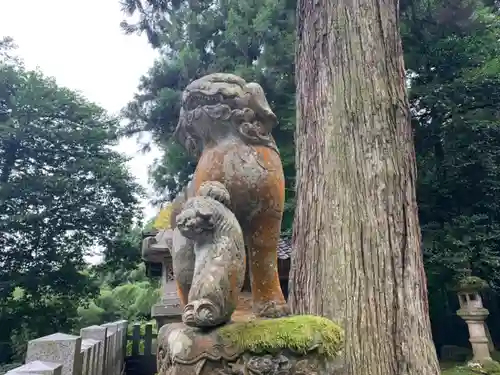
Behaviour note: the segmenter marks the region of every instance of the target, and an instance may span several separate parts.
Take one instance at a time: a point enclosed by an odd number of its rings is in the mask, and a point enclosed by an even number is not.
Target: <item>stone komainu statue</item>
[[[182,316],[184,324],[199,327],[213,327],[229,321],[238,303],[238,295],[243,285],[245,273],[245,250],[242,230],[236,218],[229,208],[230,204],[230,197],[228,192],[221,183],[209,181],[202,184],[198,192],[197,196],[190,198],[184,203],[182,212],[176,218],[176,226],[180,233],[186,238],[193,241],[195,262],[187,302]]]
[[[278,276],[276,251],[279,237],[284,205],[284,176],[279,153],[271,133],[272,128],[276,125],[277,120],[266,99],[262,87],[256,83],[248,83],[236,75],[219,73],[205,76],[188,84],[182,96],[182,107],[175,135],[178,141],[192,154],[199,159],[190,190],[196,193],[207,181],[217,181],[223,184],[230,196],[230,208],[241,226],[247,251],[253,303],[256,315],[266,317],[277,317],[289,314],[289,310],[281,290]],[[174,269],[178,284],[179,296],[183,304],[188,304],[190,289],[189,281],[193,279],[195,272],[193,253],[188,251],[194,244],[183,237],[177,229],[174,233]],[[183,249],[184,253],[175,249]]]

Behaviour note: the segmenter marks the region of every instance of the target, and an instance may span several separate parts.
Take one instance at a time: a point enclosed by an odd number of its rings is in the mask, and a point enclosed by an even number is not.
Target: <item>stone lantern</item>
[[[173,276],[172,267],[171,248],[172,230],[167,229],[143,234],[142,251],[142,257],[150,269],[149,276],[161,276],[161,295],[159,301],[152,307],[151,314],[157,323],[157,328],[160,329],[164,324],[181,321],[182,311]],[[157,271],[161,266],[161,274],[154,271],[156,266]]]
[[[485,321],[490,312],[483,306],[482,299],[480,293],[487,285],[484,281],[477,277],[470,276],[461,280],[456,290],[458,296],[460,307],[457,313],[467,324],[470,336],[469,340],[471,344],[473,352],[473,361],[482,362],[491,360],[490,351],[493,347],[487,326]]]

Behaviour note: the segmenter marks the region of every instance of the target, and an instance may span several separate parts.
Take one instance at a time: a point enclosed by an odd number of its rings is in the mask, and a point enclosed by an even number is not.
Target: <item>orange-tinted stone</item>
[[[231,208],[238,220],[242,228],[248,255],[249,267],[254,308],[258,315],[272,317],[286,315],[289,311],[280,286],[277,267],[277,249],[284,206],[285,191],[284,186],[284,176],[281,161],[278,153],[269,147],[248,145],[241,142],[235,141],[220,144],[215,147],[205,149],[200,157],[193,179],[193,190],[197,191],[203,182],[210,181],[218,181],[224,184],[230,193],[231,201]]]

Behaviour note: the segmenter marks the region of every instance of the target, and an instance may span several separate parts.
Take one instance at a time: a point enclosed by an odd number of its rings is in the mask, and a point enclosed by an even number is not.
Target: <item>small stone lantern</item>
[[[487,283],[483,280],[477,277],[469,276],[460,281],[456,289],[460,305],[460,309],[456,313],[467,323],[470,337],[469,340],[471,344],[473,352],[473,361],[482,362],[491,360],[490,350],[492,345],[488,330],[485,321],[490,312],[483,306],[480,291],[487,287]]]
[[[142,253],[142,257],[145,262],[149,263],[150,269],[154,271],[154,266],[161,266],[161,275],[153,275],[151,271],[150,276],[161,276],[161,296],[159,301],[152,307],[151,314],[156,321],[158,330],[165,324],[173,322],[177,322],[181,321],[182,311],[173,276],[172,266],[171,249],[172,230],[168,229],[143,234]]]

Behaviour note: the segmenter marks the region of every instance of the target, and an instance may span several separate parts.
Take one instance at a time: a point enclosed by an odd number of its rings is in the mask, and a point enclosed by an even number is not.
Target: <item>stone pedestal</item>
[[[485,320],[489,314],[488,310],[483,308],[483,309],[474,311],[458,310],[457,314],[467,323],[470,337],[469,340],[473,350],[473,360],[479,362],[491,360],[489,345],[489,341],[485,329]]]
[[[335,370],[336,359],[343,346],[343,332],[337,325],[325,318],[313,316],[295,316],[283,318],[232,323],[207,331],[186,326],[181,323],[168,324],[161,328],[158,335],[157,358],[158,375],[325,375],[342,374],[341,369]]]
[[[161,298],[159,302],[152,307],[151,312],[151,316],[156,320],[158,329],[160,329],[163,325],[176,322],[180,322],[182,314],[182,309],[180,305],[180,301],[177,295],[174,295],[169,298]]]
[[[482,362],[491,361],[490,348],[490,341],[487,334],[485,320],[489,314],[488,310],[483,307],[480,295],[476,292],[459,292],[458,295],[461,308],[457,311],[457,315],[464,319],[468,327],[470,339],[469,340],[471,344],[473,352],[473,361]]]
[[[171,265],[164,261],[162,264],[161,289],[161,297],[157,304],[154,305],[151,310],[151,316],[156,320],[158,329],[159,329],[166,324],[181,321],[182,309],[180,305],[180,300],[177,294],[175,283],[173,280]]]
[[[159,330],[163,325],[167,324],[181,321],[182,311],[178,304],[176,307],[159,302],[152,307],[151,311],[151,315],[155,320],[157,324]]]

